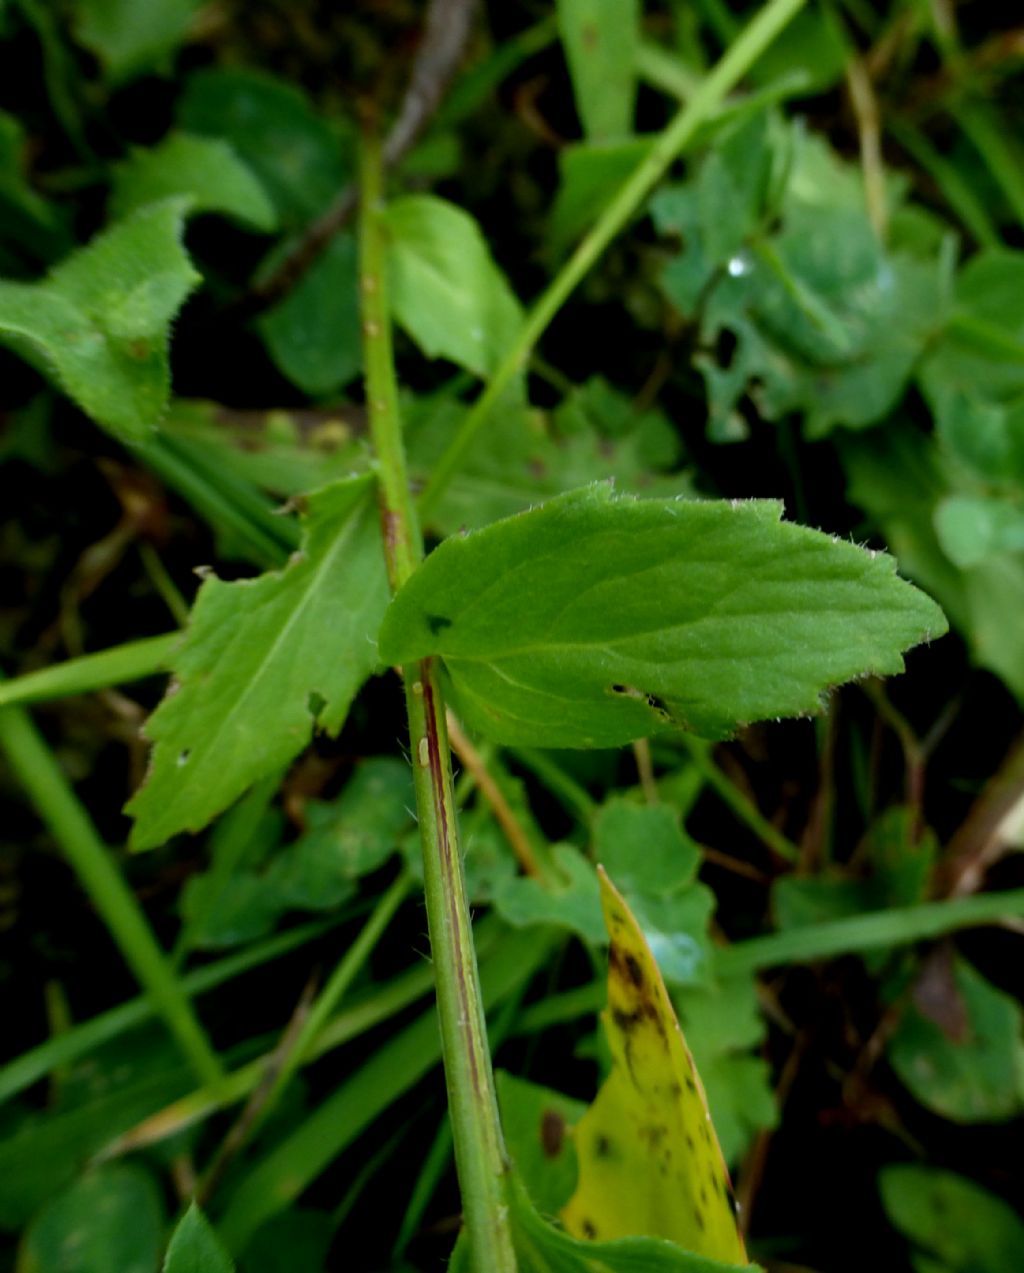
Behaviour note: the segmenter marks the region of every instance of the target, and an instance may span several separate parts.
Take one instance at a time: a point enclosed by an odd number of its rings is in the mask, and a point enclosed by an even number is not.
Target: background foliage
[[[368,99],[390,133],[389,269],[412,479],[421,492],[543,288],[758,6],[717,0],[564,0],[558,4],[377,3],[11,0],[0,11],[0,305],[4,591],[0,729],[7,814],[0,843],[6,1067],[0,1073],[0,1221],[4,1267],[37,1273],[156,1270],[196,1181],[209,1222],[189,1211],[167,1256],[169,1268],[240,1269],[436,1269],[452,1250],[457,1212],[417,873],[420,869],[398,683],[348,634],[377,626],[388,598],[369,479],[351,194],[358,121]],[[1024,34],[1002,6],[933,0],[808,4],[759,60],[565,305],[423,516],[432,543],[602,478],[643,496],[782,500],[790,519],[887,551],[948,613],[954,633],[909,655],[906,677],[848,687],[816,719],[752,726],[724,745],[668,735],[631,751],[539,751],[565,737],[454,738],[481,966],[509,1142],[536,1207],[557,1212],[576,1180],[571,1137],[541,1135],[576,1121],[609,1062],[594,1016],[605,998],[597,861],[604,864],[643,926],[686,1029],[737,1185],[752,1256],[768,1269],[1015,1271],[1024,1242],[1019,1144],[1023,1095],[1020,957],[1024,655]]]

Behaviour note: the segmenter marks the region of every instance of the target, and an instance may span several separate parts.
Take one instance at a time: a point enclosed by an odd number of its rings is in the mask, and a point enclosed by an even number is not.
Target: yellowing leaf
[[[608,1006],[602,1018],[612,1056],[612,1069],[594,1102],[574,1129],[580,1173],[576,1192],[561,1213],[566,1229],[576,1237],[607,1239],[642,1234],[667,1238],[689,1251],[725,1261],[743,1263],[747,1259],[737,1225],[730,1183],[701,1083],[659,971],[634,917],[603,870],[599,867],[603,913],[610,939]]]

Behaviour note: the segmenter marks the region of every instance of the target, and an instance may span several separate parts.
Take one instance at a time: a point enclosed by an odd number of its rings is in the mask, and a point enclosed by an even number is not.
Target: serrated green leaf
[[[218,1239],[212,1227],[196,1204],[192,1203],[176,1227],[169,1244],[163,1266],[163,1273],[233,1273],[234,1264]]]
[[[281,303],[261,317],[258,326],[271,357],[280,371],[304,392],[316,396],[332,394],[359,374],[362,362],[358,288],[358,262],[354,236],[348,233],[337,234]]]
[[[113,83],[119,84],[168,62],[171,54],[185,37],[188,27],[203,0],[150,0],[142,5],[136,0],[74,0],[74,28],[78,40],[97,55],[104,69],[105,77]]]
[[[277,219],[274,207],[260,183],[230,145],[221,139],[178,133],[169,136],[153,148],[141,148],[115,169],[110,209],[112,218],[124,217],[140,207],[169,197],[182,196],[189,198],[191,212],[219,212],[265,232],[275,229]]]
[[[429,358],[445,357],[483,377],[493,371],[520,329],[523,311],[493,259],[476,221],[465,210],[432,195],[410,195],[391,202],[385,212],[392,305],[395,321],[406,330]]]
[[[636,84],[635,62],[639,16],[638,0],[558,0],[556,7],[560,33],[572,79],[577,110],[588,139],[618,138],[632,131]]]
[[[445,659],[465,720],[502,743],[555,747],[610,747],[670,729],[687,728],[713,738],[753,720],[816,711],[826,689],[854,677],[901,671],[901,650],[945,631],[945,620],[935,603],[896,577],[892,559],[779,520],[781,505],[763,500],[741,504],[616,499],[608,487],[592,487],[551,500],[541,507],[441,545],[395,597],[379,634],[382,659],[399,664],[434,654]]]
[[[309,742],[315,725],[333,734],[341,728],[353,697],[378,662],[373,637],[388,596],[376,510],[371,498],[372,479],[356,478],[331,485],[309,498],[303,547],[284,571],[230,584],[210,578],[197,596],[185,642],[175,661],[175,683],[145,729],[155,746],[146,783],[126,808],[137,819],[132,839],[135,848],[152,847],[183,830],[198,830],[259,778],[284,766]]]
[[[186,201],[170,200],[144,208],[116,224],[54,268],[42,281],[32,284],[0,282],[0,339],[41,367],[89,415],[121,437],[143,439],[167,405],[170,385],[168,349],[170,321],[200,279],[181,243]]]
[[[51,1198],[28,1226],[19,1251],[18,1270],[23,1273],[155,1273],[163,1239],[163,1209],[155,1181],[145,1169],[132,1164],[113,1164],[91,1171]]]

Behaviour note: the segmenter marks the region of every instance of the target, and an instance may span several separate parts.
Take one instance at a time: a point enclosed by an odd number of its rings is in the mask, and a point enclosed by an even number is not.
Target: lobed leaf
[[[536,509],[442,544],[399,592],[385,615],[380,635],[381,657],[399,664],[432,655],[443,657],[466,721],[502,743],[567,748],[611,747],[666,730],[689,729],[713,738],[727,735],[751,720],[816,711],[826,688],[856,677],[902,671],[901,650],[946,631],[944,615],[932,601],[896,576],[893,559],[780,520],[781,504],[617,499],[608,486],[595,486],[554,498]]]
[[[147,781],[126,808],[136,821],[131,841],[136,848],[154,847],[180,831],[200,829],[262,776],[284,767],[309,741],[316,725],[336,735],[359,688],[378,662],[373,637],[387,602],[387,586],[371,478],[355,478],[336,483],[309,497],[303,547],[284,570],[233,584],[210,578],[199,591],[184,645],[175,660],[175,683],[145,728],[155,745]]]

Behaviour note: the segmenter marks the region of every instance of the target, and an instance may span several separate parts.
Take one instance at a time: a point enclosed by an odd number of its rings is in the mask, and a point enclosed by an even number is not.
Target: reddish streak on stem
[[[466,954],[462,945],[462,933],[458,920],[457,890],[461,891],[462,869],[455,852],[447,813],[445,770],[439,727],[440,718],[434,694],[432,660],[428,657],[420,663],[420,679],[423,689],[425,724],[432,792],[439,834],[439,848],[443,873],[456,887],[445,890],[449,928],[454,940],[457,967],[455,979],[459,1001],[459,1023],[463,1026],[469,1022],[473,1008],[465,982]],[[474,1091],[483,1096],[486,1086],[480,1072],[475,1048],[471,1044],[466,1049],[471,1066]],[[471,1038],[470,1032],[466,1030],[466,1037]]]

